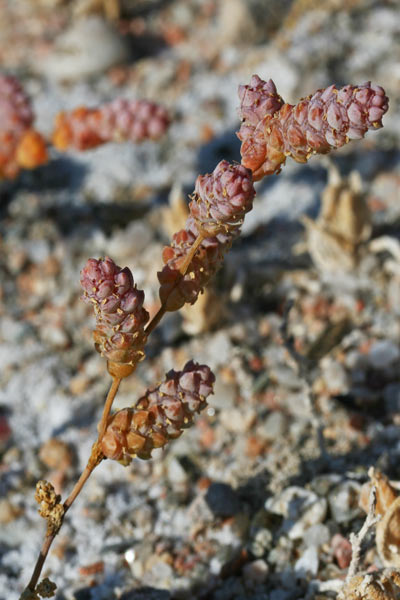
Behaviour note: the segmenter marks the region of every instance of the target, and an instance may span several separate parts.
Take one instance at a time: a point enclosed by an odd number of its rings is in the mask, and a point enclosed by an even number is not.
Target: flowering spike
[[[245,213],[251,210],[255,192],[252,181],[251,171],[241,165],[230,164],[226,160],[222,160],[211,174],[201,175],[196,180],[194,196],[189,206],[191,214],[195,220],[199,229],[203,229],[209,234],[214,235],[221,231],[229,232],[233,228],[242,225]]]
[[[250,121],[243,124],[237,135],[242,142],[241,152],[243,165],[252,170],[254,180],[259,180],[264,176],[279,172],[288,155],[301,163],[305,163],[314,154],[324,154],[347,143],[352,139],[361,139],[368,130],[382,127],[382,118],[388,108],[388,100],[382,87],[367,82],[359,86],[347,85],[339,89],[332,85],[325,89],[321,89],[312,95],[300,101],[297,105],[283,104],[273,116],[269,110],[261,117],[260,111],[252,112]],[[243,103],[243,93],[239,92],[240,99]]]
[[[245,215],[251,209],[255,192],[250,171],[240,165],[232,165],[223,159],[211,173],[197,178],[194,195],[189,206],[190,214],[184,229],[174,234],[171,245],[163,250],[164,269],[158,273],[160,285],[160,300],[167,311],[176,311],[186,303],[193,304],[202,290],[221,265],[225,253],[231,246],[233,240],[238,234]],[[184,275],[180,271],[193,248],[199,235],[203,238]]]
[[[53,135],[53,144],[60,150],[71,148],[79,150],[87,150],[108,142],[131,141],[137,143],[147,139],[157,139],[164,134],[169,124],[169,119],[166,109],[154,103],[144,100],[131,100],[119,98],[105,105],[95,108],[80,107],[70,112],[62,112],[57,115]]]
[[[194,415],[205,408],[208,395],[212,393],[215,377],[207,365],[199,365],[190,360],[185,366],[183,370],[178,372],[173,370],[167,373],[164,381],[153,390],[148,390],[137,402],[135,407],[122,409],[110,417],[106,431],[101,442],[101,450],[106,457],[120,462],[125,465],[129,464],[134,456],[144,459],[149,459],[153,449],[165,446],[169,440],[179,437],[185,429],[193,425]]]
[[[147,311],[143,308],[144,292],[136,288],[131,271],[128,267],[121,269],[110,257],[103,259],[89,259],[81,273],[81,282],[84,292],[83,298],[94,306],[97,324],[94,336],[96,349],[107,357],[111,364],[128,364],[135,366],[144,356],[143,348],[146,340],[144,328],[149,318]]]
[[[191,250],[197,238],[199,231],[193,218],[189,216],[185,228],[174,234],[171,245],[164,248],[163,255],[165,266],[158,274],[160,285],[160,298],[167,311],[174,311],[179,309],[186,303],[194,304],[199,294],[220,267],[225,253],[231,246],[232,242],[238,231],[227,234],[220,233],[212,237],[208,237],[203,240],[192,259],[185,275],[181,275],[180,268]]]
[[[13,178],[17,176],[21,168],[34,168],[47,162],[48,158],[45,141],[40,134],[33,129],[34,116],[29,99],[18,81],[13,77],[0,74],[0,177]]]

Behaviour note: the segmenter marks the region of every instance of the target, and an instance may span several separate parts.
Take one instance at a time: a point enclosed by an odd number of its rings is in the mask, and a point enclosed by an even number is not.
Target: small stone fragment
[[[341,569],[346,569],[349,565],[351,560],[352,554],[352,548],[351,544],[348,540],[339,533],[334,535],[331,541],[331,545],[333,552],[335,558],[338,564]]]

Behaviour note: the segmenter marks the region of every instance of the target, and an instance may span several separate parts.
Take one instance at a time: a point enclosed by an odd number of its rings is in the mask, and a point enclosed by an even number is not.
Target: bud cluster
[[[359,86],[347,85],[339,89],[332,85],[325,89],[320,90],[295,105],[283,104],[273,116],[269,110],[256,124],[255,120],[261,115],[259,111],[251,113],[251,126],[243,125],[237,135],[242,141],[241,153],[243,165],[253,170],[253,180],[259,180],[264,176],[279,172],[289,155],[298,162],[305,163],[314,154],[324,154],[347,143],[352,139],[361,139],[368,130],[382,127],[382,117],[388,109],[388,100],[382,87],[367,82]],[[249,111],[241,107],[243,117],[247,120]]]
[[[46,577],[38,584],[35,591],[38,593],[41,598],[51,598],[55,596],[55,592],[57,588],[56,584],[53,582],[47,577]]]
[[[96,349],[113,363],[121,363],[134,365],[145,356],[143,350],[146,339],[144,328],[149,318],[147,311],[143,308],[144,292],[136,288],[131,271],[128,267],[121,269],[110,257],[103,259],[89,259],[81,273],[81,282],[84,292],[83,298],[93,304],[97,322],[94,337]]]
[[[249,85],[240,85],[238,91],[240,102],[240,106],[238,110],[239,116],[242,122],[240,129],[237,135],[243,143],[241,153],[246,155],[246,163],[241,162],[254,171],[255,171],[260,162],[264,162],[265,152],[265,140],[263,127],[258,125],[262,122],[264,123],[276,114],[284,104],[283,100],[277,92],[275,84],[271,79],[267,82],[263,81],[258,75],[253,75]]]
[[[79,150],[87,150],[108,142],[131,141],[137,143],[147,139],[157,139],[164,134],[169,124],[169,117],[165,108],[154,103],[144,100],[115,99],[111,102],[96,108],[79,107],[70,112],[62,112],[57,115],[52,139],[54,146],[61,150],[72,148]]]
[[[233,165],[224,160],[216,166],[213,173],[198,177],[195,186],[195,192],[189,206],[190,214],[184,229],[174,234],[171,245],[164,248],[163,254],[164,268],[158,275],[160,286],[160,298],[167,311],[176,311],[186,303],[193,304],[200,293],[221,265],[226,251],[230,249],[234,239],[239,233],[244,216],[251,209],[255,192],[250,171],[240,165]],[[185,273],[183,275],[180,270],[193,248],[199,235],[203,238]]]
[[[222,160],[216,167],[212,173],[198,176],[195,185],[195,192],[189,206],[191,214],[199,227],[212,235],[220,231],[229,231],[242,224],[245,214],[251,210],[255,192],[252,181],[251,171],[241,165],[230,164],[226,160]]]
[[[21,168],[34,168],[46,162],[48,158],[45,142],[41,135],[33,129],[34,116],[29,99],[18,81],[10,76],[0,75],[0,177],[13,178],[17,176]]]
[[[189,361],[185,366],[183,370],[179,372],[172,370],[167,374],[165,380],[159,386],[152,390],[148,390],[138,401],[135,407],[122,409],[110,417],[106,431],[101,442],[101,449],[105,457],[119,461],[125,465],[129,464],[134,456],[144,459],[149,459],[153,449],[165,446],[169,440],[179,437],[184,429],[193,425],[194,415],[205,408],[208,395],[212,393],[215,378],[209,367]]]
[[[181,275],[180,269],[191,250],[199,234],[194,218],[189,217],[184,228],[174,234],[171,245],[164,248],[163,253],[164,268],[158,274],[160,285],[160,299],[168,312],[178,310],[186,303],[194,304],[199,294],[220,267],[223,261],[225,252],[230,249],[233,240],[237,233],[224,234],[220,233],[214,236],[203,239],[194,256],[184,276]]]

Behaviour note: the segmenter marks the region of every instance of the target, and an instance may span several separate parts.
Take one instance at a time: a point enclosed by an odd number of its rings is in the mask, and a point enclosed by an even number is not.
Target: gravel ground
[[[400,482],[400,111],[400,20],[397,0],[285,0],[188,0],[121,2],[0,0],[0,53],[2,69],[19,77],[31,96],[37,116],[37,128],[49,135],[56,112],[84,104],[92,106],[119,96],[151,99],[163,103],[174,117],[168,134],[159,142],[110,144],[84,153],[51,151],[50,164],[0,184],[0,566],[0,600],[17,600],[31,574],[45,530],[33,494],[38,479],[49,479],[63,495],[68,494],[87,460],[110,381],[103,360],[91,346],[92,316],[80,298],[79,273],[88,257],[109,255],[121,266],[129,265],[153,315],[158,307],[157,271],[162,266],[161,253],[184,213],[184,204],[170,204],[171,197],[188,198],[198,173],[208,172],[222,159],[239,161],[237,85],[248,82],[253,73],[272,79],[288,103],[329,84],[376,82],[384,87],[391,103],[382,129],[335,152],[331,163],[317,156],[307,166],[288,161],[281,174],[258,184],[255,205],[211,289],[196,306],[165,318],[149,340],[147,357],[134,375],[123,382],[114,407],[129,406],[171,368],[181,369],[188,359],[207,363],[217,375],[215,393],[195,426],[149,461],[134,460],[128,468],[105,460],[94,473],[68,515],[43,571],[57,586],[56,600],[148,600],[187,599],[284,600],[336,598],[350,563],[348,535],[359,530],[366,516],[358,502],[370,466]],[[303,215],[316,219],[323,194],[329,193],[334,168],[345,178],[355,170],[371,217],[355,266],[345,269],[346,253],[337,255],[335,273],[329,272],[304,228]],[[371,537],[358,567],[362,573],[399,565],[400,537],[392,540],[392,559],[384,558]],[[282,324],[287,316],[296,351],[307,358],[306,381],[282,340]],[[295,303],[288,316],[284,309],[289,298]],[[106,18],[118,16],[115,27]]]

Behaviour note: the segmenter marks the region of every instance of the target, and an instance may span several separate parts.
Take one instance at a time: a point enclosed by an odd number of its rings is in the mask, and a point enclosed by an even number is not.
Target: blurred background
[[[129,266],[152,314],[158,309],[157,271],[162,267],[162,249],[185,222],[188,198],[198,174],[212,171],[220,160],[240,161],[237,87],[256,73],[265,80],[272,78],[285,101],[292,103],[322,87],[372,82],[383,86],[391,101],[381,129],[340,149],[329,159],[314,156],[307,166],[288,161],[281,174],[259,182],[254,207],[214,283],[194,306],[167,316],[148,342],[148,355],[135,375],[123,382],[115,407],[129,406],[171,368],[181,369],[188,359],[207,363],[217,375],[216,393],[195,426],[151,461],[136,461],[126,469],[109,461],[99,466],[69,515],[43,572],[58,584],[57,600],[204,598],[274,600],[334,597],[348,565],[332,539],[345,546],[349,532],[358,530],[364,516],[357,499],[371,463],[396,480],[400,480],[400,307],[400,3],[395,0],[0,0],[0,72],[17,77],[32,101],[37,131],[50,138],[56,114],[79,106],[94,107],[121,97],[152,100],[168,108],[172,125],[160,141],[111,143],[86,152],[49,150],[48,164],[0,182],[0,599],[17,600],[32,571],[44,530],[33,495],[37,479],[48,478],[62,494],[68,493],[88,458],[109,383],[104,361],[94,350],[91,337],[94,322],[90,310],[80,299],[79,273],[89,257],[111,256],[120,267]],[[283,346],[280,331],[286,298],[296,301],[290,318],[297,349],[314,362],[313,389],[329,452],[322,461],[303,383]],[[383,559],[373,547],[363,565],[381,568]],[[340,242],[343,229],[349,234],[348,245]]]

